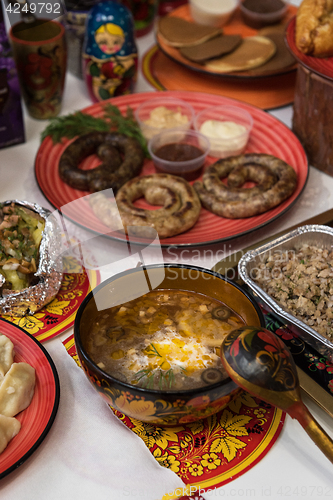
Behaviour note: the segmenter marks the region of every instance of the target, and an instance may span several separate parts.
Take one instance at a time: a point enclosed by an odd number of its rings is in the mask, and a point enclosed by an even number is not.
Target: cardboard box
[[[6,31],[2,7],[2,2],[0,2],[0,149],[25,142],[25,135],[21,101],[20,87],[15,63]]]

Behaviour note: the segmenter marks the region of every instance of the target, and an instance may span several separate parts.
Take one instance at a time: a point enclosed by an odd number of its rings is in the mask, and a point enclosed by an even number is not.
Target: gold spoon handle
[[[293,411],[287,412],[294,418],[296,418],[303,427],[309,436],[330,461],[333,464],[333,441],[330,437],[315,419],[309,411],[307,407],[300,401],[293,407]]]

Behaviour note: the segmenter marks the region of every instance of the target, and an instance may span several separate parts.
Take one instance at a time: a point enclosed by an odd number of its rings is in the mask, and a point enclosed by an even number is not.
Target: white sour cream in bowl
[[[198,23],[203,25],[214,26],[219,27],[225,25],[229,20],[239,4],[239,0],[189,0],[190,9],[191,15],[194,21]]]
[[[217,106],[202,111],[195,117],[194,127],[209,139],[211,145],[210,156],[221,158],[238,155],[244,152],[248,142],[253,122],[252,116],[246,111],[235,106]]]

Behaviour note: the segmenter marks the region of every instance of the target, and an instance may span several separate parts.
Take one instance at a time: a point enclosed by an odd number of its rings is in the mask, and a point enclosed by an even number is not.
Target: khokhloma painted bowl
[[[86,345],[98,312],[113,306],[122,304],[141,296],[152,290],[178,290],[194,292],[222,302],[238,314],[247,325],[264,326],[263,316],[257,304],[240,286],[216,272],[190,265],[170,264],[165,263],[146,266],[129,270],[111,277],[90,292],[79,308],[74,325],[74,336],[77,353],[81,364],[88,379],[93,386],[110,406],[130,417],[159,426],[171,426],[184,424],[208,417],[224,408],[238,393],[240,388],[229,378],[193,389],[181,390],[161,390],[138,387],[116,378],[107,373],[87,354]]]

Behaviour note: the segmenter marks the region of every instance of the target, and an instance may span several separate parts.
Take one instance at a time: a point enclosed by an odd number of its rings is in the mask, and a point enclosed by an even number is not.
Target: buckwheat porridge
[[[299,249],[271,251],[268,256],[257,268],[252,270],[252,279],[270,296],[274,299],[286,310],[328,339],[333,340],[333,251],[312,245],[303,244]]]

